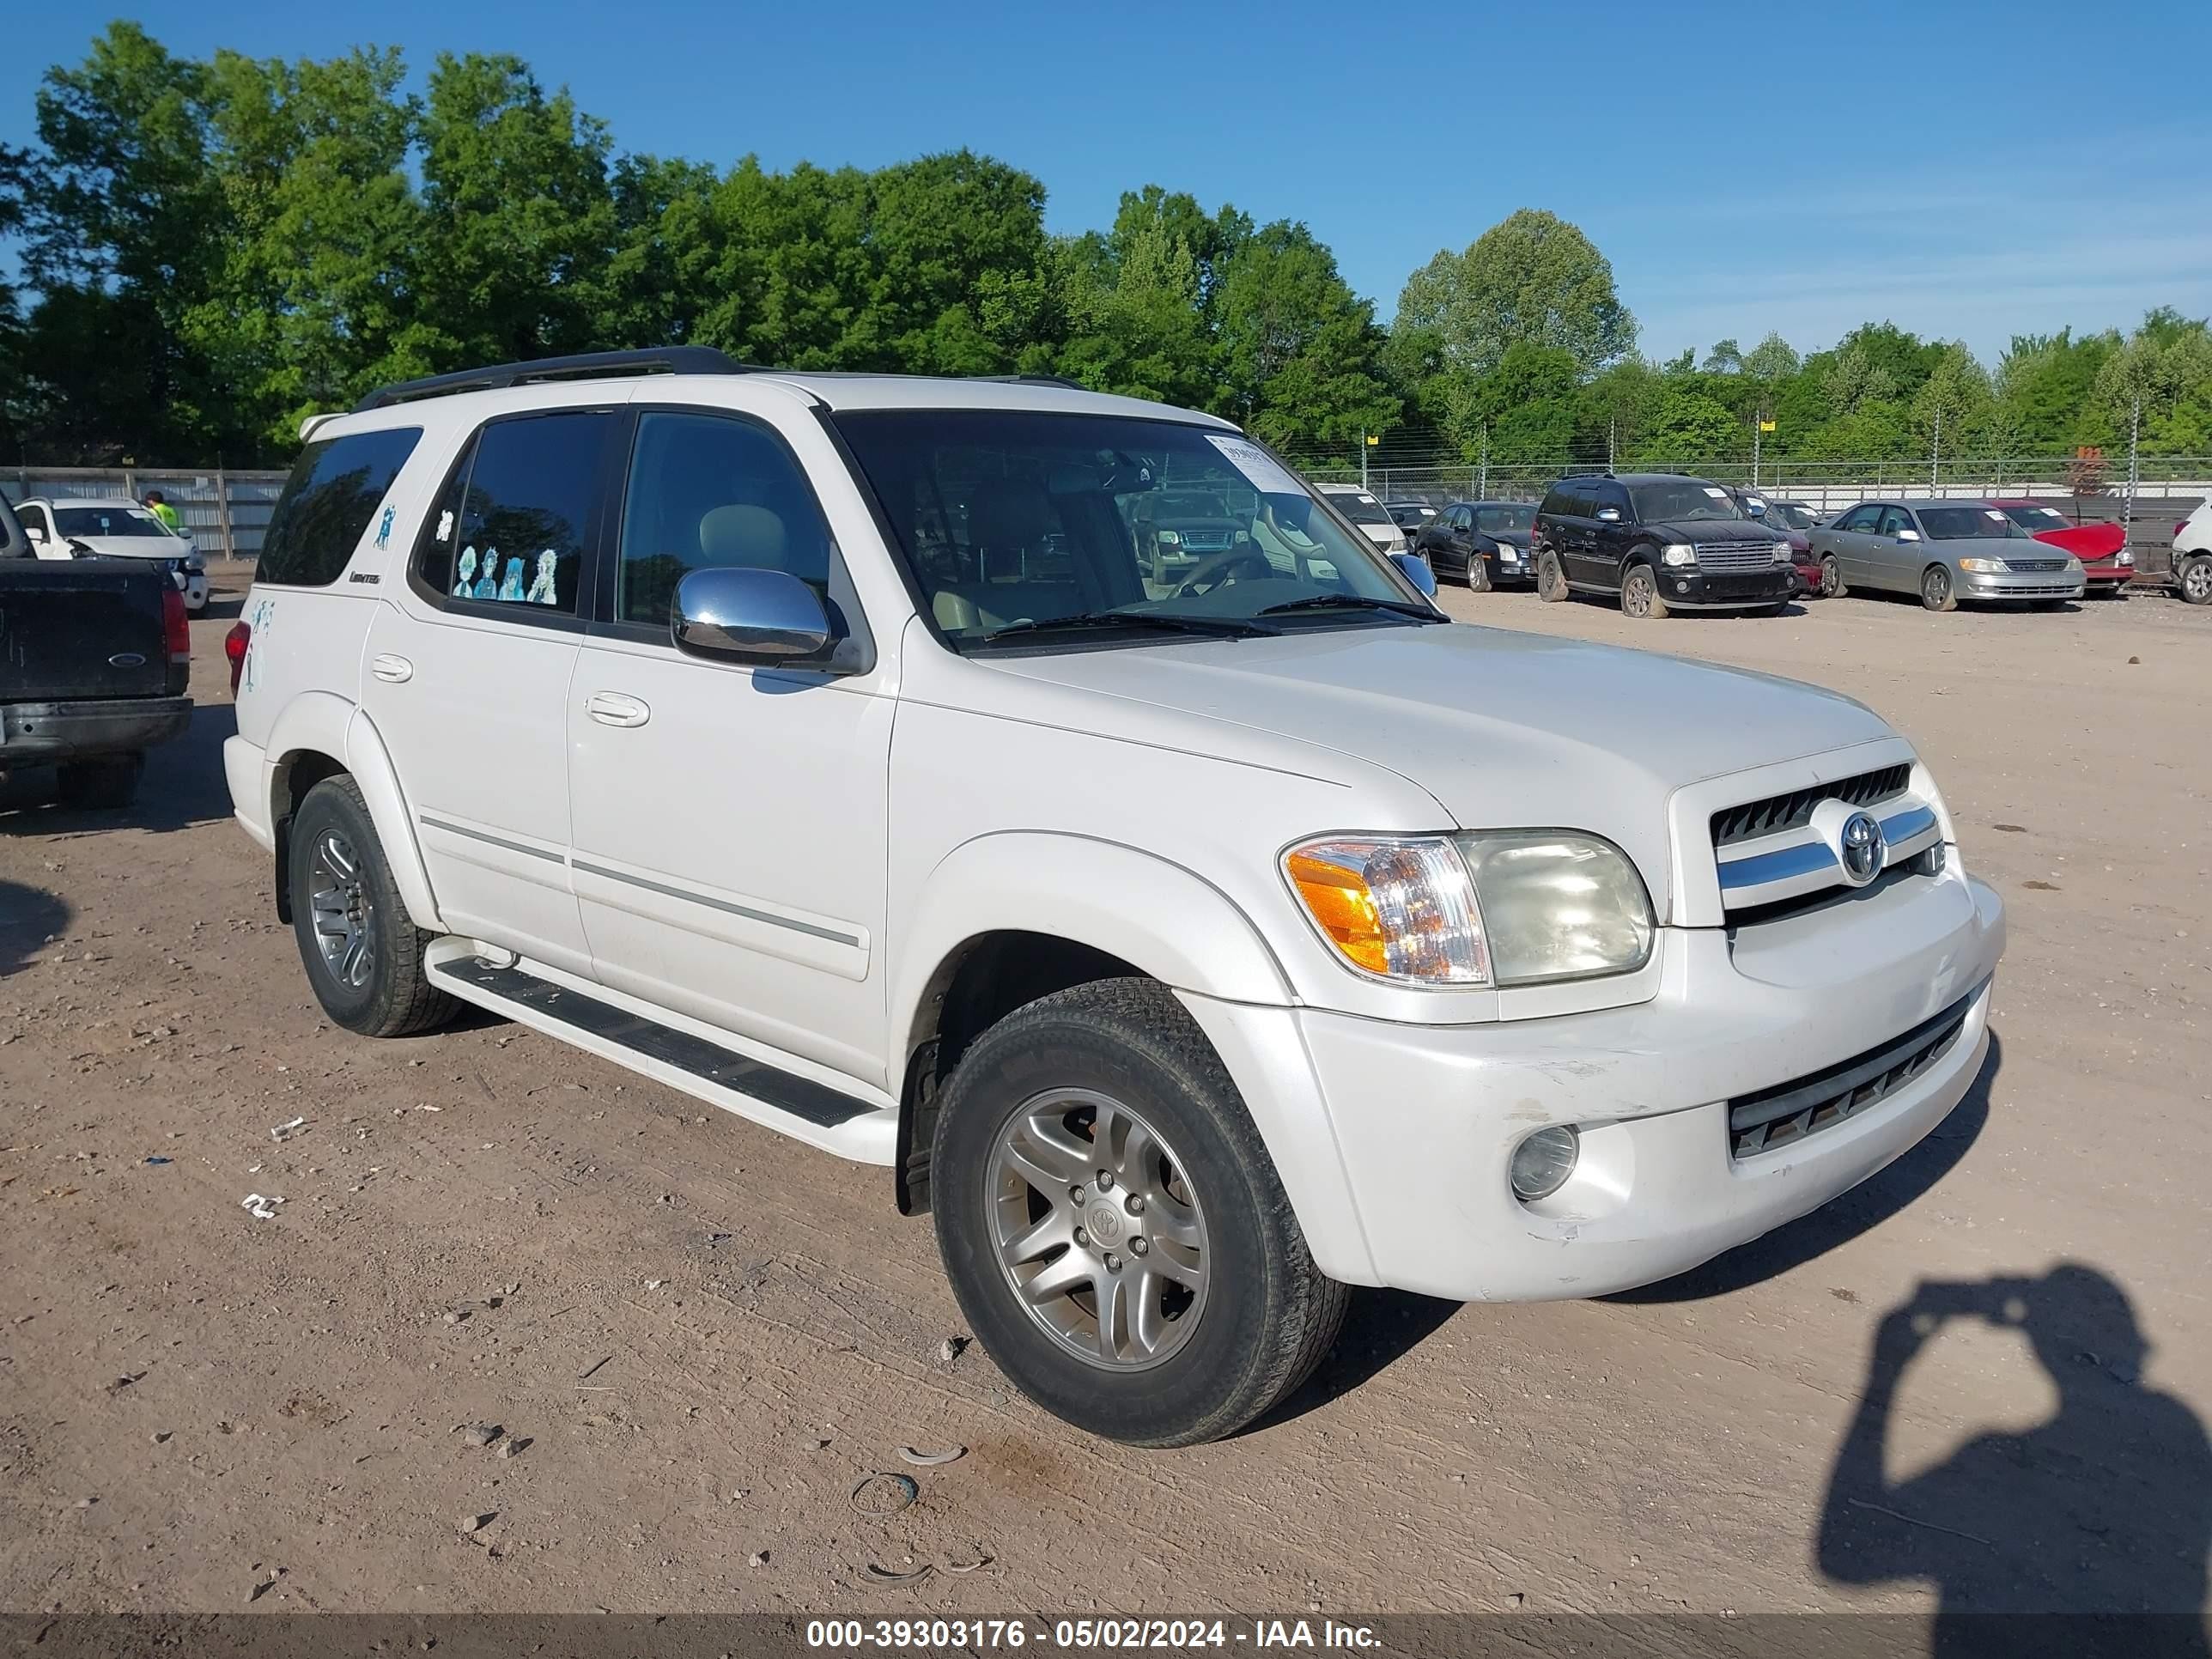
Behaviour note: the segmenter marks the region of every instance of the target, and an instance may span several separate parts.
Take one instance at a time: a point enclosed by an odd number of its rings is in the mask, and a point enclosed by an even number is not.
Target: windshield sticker
[[[459,557],[457,580],[452,591],[452,596],[465,599],[471,596],[477,562],[477,553],[472,545],[464,549]]]
[[[1236,435],[1207,434],[1208,441],[1261,494],[1304,495],[1306,492],[1297,480],[1258,446]]]
[[[2005,521],[2006,515],[2001,511],[1995,509],[1984,509],[1985,516],[1993,520],[2000,522]]]
[[[1712,499],[1718,500],[1727,500],[1727,492],[1720,488],[1711,486],[1704,486],[1704,493]]]
[[[538,558],[536,574],[526,597],[527,602],[552,606],[557,603],[556,593],[556,575],[557,566],[557,556],[554,550],[547,549],[541,553]]]

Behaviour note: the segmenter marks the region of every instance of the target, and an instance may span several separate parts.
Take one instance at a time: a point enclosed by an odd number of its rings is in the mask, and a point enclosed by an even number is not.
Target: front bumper
[[[189,724],[193,702],[188,696],[0,704],[0,769],[139,753],[182,733]]]
[[[1525,550],[1501,544],[1498,556],[1489,562],[1493,583],[1533,583],[1534,580],[1534,561]]]
[[[1660,992],[1644,1005],[1580,1014],[1458,1027],[1408,1025],[1305,1009],[1291,1012],[1341,1159],[1359,1237],[1316,1238],[1316,1257],[1334,1272],[1356,1261],[1375,1282],[1457,1299],[1545,1299],[1600,1295],[1671,1276],[1806,1213],[1870,1176],[1922,1139],[1966,1093],[1983,1065],[1990,978],[2003,946],[2004,921],[1996,894],[1953,869],[1881,894],[1753,929],[1667,929]],[[1960,1035],[1936,1060],[1870,1106],[1773,1152],[1732,1157],[1728,1102],[1863,1056],[1966,998],[1972,999]],[[1557,1123],[1582,1128],[1582,1161],[1561,1190],[1532,1205],[1516,1199],[1507,1176],[1512,1150],[1531,1131]]]
[[[2084,596],[2087,586],[2082,577],[2056,573],[2008,573],[1988,574],[1960,572],[1957,577],[1955,593],[1960,599],[1996,602],[2076,599]]]
[[[1765,569],[1741,572],[1710,572],[1693,567],[1660,567],[1656,568],[1659,593],[1669,607],[1681,609],[1733,609],[1778,604],[1791,598],[1796,581],[1793,565],[1774,564]]]

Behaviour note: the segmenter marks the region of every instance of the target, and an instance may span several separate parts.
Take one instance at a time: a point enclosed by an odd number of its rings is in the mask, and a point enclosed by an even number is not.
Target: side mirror
[[[1900,527],[1897,532],[1897,539],[1902,543],[1917,543],[1921,538],[1920,532],[1910,527]]]
[[[832,629],[822,601],[811,588],[787,572],[766,568],[723,567],[691,570],[678,584],[672,609],[672,630],[675,645],[689,654],[756,665],[799,665],[830,651]]]
[[[1618,523],[1622,516],[1617,507],[1608,506],[1598,508],[1595,517],[1601,521],[1607,523]]]
[[[1433,599],[1437,590],[1437,580],[1431,568],[1425,558],[1409,552],[1393,552],[1389,556],[1402,575],[1426,598]]]

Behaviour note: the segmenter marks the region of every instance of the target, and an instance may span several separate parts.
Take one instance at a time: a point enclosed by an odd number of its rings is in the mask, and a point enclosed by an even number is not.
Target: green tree
[[[1376,370],[1382,334],[1374,324],[1372,303],[1357,297],[1342,278],[1332,255],[1304,225],[1279,221],[1239,238],[1218,259],[1212,298],[1222,384],[1211,406],[1278,446],[1350,443],[1395,424],[1401,407]]]
[[[1409,278],[1401,296],[1396,326],[1436,331],[1452,369],[1476,376],[1495,366],[1516,341],[1567,349],[1583,374],[1591,374],[1625,356],[1634,344],[1635,324],[1616,292],[1610,264],[1579,228],[1548,212],[1523,209],[1489,229],[1462,252],[1440,252]]]
[[[1913,397],[1910,405],[1910,422],[1916,447],[1934,456],[1962,457],[1983,453],[1994,402],[1990,377],[1963,344],[1949,345]]]

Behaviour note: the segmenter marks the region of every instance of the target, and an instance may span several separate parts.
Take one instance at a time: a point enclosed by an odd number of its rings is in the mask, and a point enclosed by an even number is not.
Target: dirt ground
[[[424,1040],[369,1043],[319,1018],[256,849],[229,820],[217,749],[232,726],[220,645],[235,589],[194,628],[199,708],[190,738],[155,755],[138,806],[120,819],[64,812],[19,779],[0,805],[0,1609],[748,1610],[818,1613],[1765,1612],[1858,1607],[2202,1607],[2211,1487],[2202,1425],[2212,1405],[2206,1174],[2211,1164],[2211,615],[2153,597],[2053,615],[1928,615],[1908,605],[1850,598],[1784,618],[1632,623],[1597,605],[1454,593],[1460,617],[1642,646],[1814,679],[1869,702],[1915,740],[1947,790],[1971,866],[2002,890],[2012,928],[1982,1082],[1935,1139],[1845,1200],[1680,1280],[1600,1303],[1467,1307],[1364,1292],[1339,1352],[1289,1408],[1228,1444],[1161,1454],[1088,1441],[1016,1398],[961,1328],[924,1222],[895,1215],[887,1172],[847,1166],[532,1033],[483,1018]],[[872,1471],[910,1474],[920,1498],[894,1519],[856,1515],[848,1493]],[[968,1448],[956,1463],[910,1468],[899,1448]],[[864,1583],[868,1564],[933,1575],[896,1588]],[[1882,1330],[1873,1422],[1853,1434]],[[472,1424],[497,1425],[514,1455],[468,1441]],[[250,1192],[285,1200],[266,1221],[240,1207]]]

